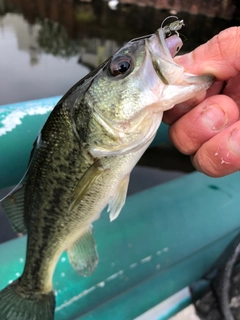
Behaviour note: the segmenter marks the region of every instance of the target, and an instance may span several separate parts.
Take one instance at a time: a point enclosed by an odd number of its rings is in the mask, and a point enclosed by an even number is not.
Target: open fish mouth
[[[155,71],[165,85],[182,85],[180,86],[191,84],[204,84],[205,87],[209,87],[213,81],[213,76],[209,75],[198,76],[187,73],[185,73],[183,67],[174,62],[173,58],[179,51],[183,44],[182,40],[179,36],[178,30],[184,25],[183,20],[177,20],[172,23],[164,27],[159,28],[150,38],[146,40],[148,49],[151,55],[152,62],[154,67]],[[172,35],[172,33],[176,33]]]
[[[146,40],[147,47],[150,53],[154,69],[157,74],[162,81],[165,85],[174,84],[177,79],[181,76],[184,71],[184,69],[180,66],[174,62],[173,58],[181,48],[183,44],[181,39],[177,31],[174,35],[171,36],[170,25],[165,27],[161,26],[150,38]],[[177,20],[182,25],[184,25],[182,21]],[[167,27],[169,30],[169,32],[165,31]]]
[[[146,40],[146,46],[151,58],[153,69],[162,83],[161,97],[161,106],[162,111],[169,109],[177,103],[180,103],[194,97],[197,93],[208,89],[212,84],[215,78],[211,75],[195,75],[187,73],[182,66],[176,63],[173,58],[180,49],[183,44],[178,32],[184,24],[182,20],[177,20],[163,28],[163,25],[152,35]]]

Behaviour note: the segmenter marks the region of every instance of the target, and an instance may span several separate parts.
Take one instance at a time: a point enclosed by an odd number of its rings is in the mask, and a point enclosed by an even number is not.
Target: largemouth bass
[[[124,205],[131,171],[141,156],[152,141],[161,122],[163,112],[171,108],[176,104],[188,99],[210,86],[214,78],[208,75],[198,76],[186,74],[181,66],[176,64],[172,59],[182,44],[177,32],[184,22],[177,22],[157,30],[155,34],[130,41],[94,71],[81,80],[69,90],[57,104],[51,113],[36,141],[31,155],[27,172],[21,187],[3,201],[3,206],[16,233],[28,232],[26,261],[23,273],[20,277],[0,292],[0,319],[43,320],[51,320],[54,316],[55,301],[52,280],[53,273],[59,257],[64,250],[68,251],[69,260],[75,270],[85,276],[90,275],[96,268],[98,261],[96,246],[92,233],[92,225],[107,204],[111,220],[116,219]]]

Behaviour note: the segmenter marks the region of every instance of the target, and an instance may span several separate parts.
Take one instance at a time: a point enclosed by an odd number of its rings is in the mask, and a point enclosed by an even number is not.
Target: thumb
[[[190,53],[175,58],[176,62],[184,67],[186,71],[191,73],[198,74],[211,74],[215,76],[218,80],[226,80],[237,75],[240,70],[240,27],[233,27],[224,30],[210,40],[206,43],[198,47]]]

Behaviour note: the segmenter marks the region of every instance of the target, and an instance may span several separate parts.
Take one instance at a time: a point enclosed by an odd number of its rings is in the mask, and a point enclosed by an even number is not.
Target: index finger
[[[218,80],[226,80],[237,75],[240,70],[240,27],[233,27],[225,30],[221,32],[206,43],[198,47],[191,52],[182,56],[177,56],[175,61],[184,67],[186,71],[191,73],[198,74],[211,74],[215,76]]]

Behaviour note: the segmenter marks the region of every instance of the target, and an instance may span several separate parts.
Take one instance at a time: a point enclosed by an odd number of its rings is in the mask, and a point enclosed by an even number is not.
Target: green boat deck
[[[134,319],[202,277],[212,266],[240,230],[240,196],[239,173],[217,179],[210,178],[196,172],[127,197],[126,204],[117,220],[110,223],[107,211],[103,212],[100,219],[94,223],[95,234],[100,260],[97,269],[93,275],[85,278],[78,275],[72,268],[65,253],[61,257],[55,271],[53,282],[57,300],[55,320],[74,319],[112,319],[117,320]],[[25,171],[32,145],[51,109],[60,97],[2,106],[0,116],[0,189],[6,188],[19,182]],[[26,236],[0,244],[0,290],[21,274],[25,259]],[[167,319],[191,301],[189,295],[157,314],[155,319]],[[162,125],[156,138],[155,144],[167,141],[167,127]]]

